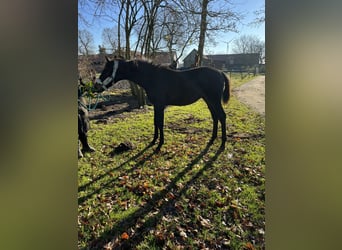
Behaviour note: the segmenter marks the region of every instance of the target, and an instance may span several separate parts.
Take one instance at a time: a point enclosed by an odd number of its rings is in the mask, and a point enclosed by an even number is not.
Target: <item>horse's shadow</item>
[[[95,183],[100,181],[109,175],[112,171],[116,170],[120,170],[122,168],[127,164],[132,161],[136,160],[144,154],[152,145],[149,144],[143,149],[119,165],[115,167],[108,170],[102,174],[93,179],[87,183],[79,187],[78,188],[78,192],[81,192],[86,190],[87,188]],[[117,180],[118,179],[114,178],[109,181],[103,184],[101,184],[101,188],[98,189],[79,198],[78,199],[78,204],[81,204],[92,196],[98,193],[104,188],[109,186]],[[144,157],[135,164],[135,166],[129,171],[132,171],[149,159],[155,152],[154,150],[153,152]]]
[[[181,188],[177,187],[177,182],[190,172],[193,167],[200,162],[201,159],[208,153],[209,149],[212,145],[212,143],[208,142],[205,148],[200,152],[198,156],[189,163],[182,171],[178,173],[164,189],[156,193],[154,193],[146,203],[128,217],[116,223],[111,229],[104,232],[97,238],[91,240],[91,244],[82,249],[84,250],[89,248],[93,249],[102,248],[105,243],[113,239],[113,235],[118,235],[119,232],[127,232],[130,228],[134,227],[139,219],[142,219],[152,211],[158,208],[158,213],[154,213],[154,216],[149,216],[147,220],[135,230],[135,233],[127,240],[123,241],[119,248],[120,249],[134,249],[143,240],[143,236],[148,233],[148,231],[157,226],[161,219],[164,215],[171,212],[168,208],[178,200],[194,183],[217,159],[224,150],[222,146],[218,148],[214,156],[208,159],[203,167],[186,182]],[[174,195],[174,199],[164,199],[172,189]],[[156,152],[154,151],[149,155],[153,155]]]

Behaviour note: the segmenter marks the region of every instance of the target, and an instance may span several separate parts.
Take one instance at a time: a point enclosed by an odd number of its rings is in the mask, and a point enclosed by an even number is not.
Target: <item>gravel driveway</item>
[[[252,108],[256,111],[263,115],[265,115],[265,76],[259,76],[249,82],[246,83],[239,87],[232,90],[233,94],[242,102],[246,104]]]

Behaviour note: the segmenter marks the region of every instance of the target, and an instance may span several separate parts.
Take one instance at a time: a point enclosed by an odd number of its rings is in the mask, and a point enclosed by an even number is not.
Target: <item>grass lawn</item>
[[[165,143],[158,154],[154,153],[155,146],[147,147],[153,136],[153,107],[147,107],[146,112],[136,111],[127,112],[106,124],[91,122],[92,129],[88,132],[90,144],[98,150],[91,154],[86,154],[78,163],[78,249],[251,249],[265,249],[265,118],[257,114],[232,96],[228,104],[224,105],[227,116],[227,128],[228,138],[225,149],[221,150],[220,126],[217,140],[209,148],[207,144],[211,136],[212,120],[208,108],[202,100],[184,107],[167,107],[165,114]],[[117,154],[112,154],[114,148],[124,141],[130,141],[134,146],[133,150]],[[231,78],[233,88],[251,80],[249,76],[243,79],[237,74]]]

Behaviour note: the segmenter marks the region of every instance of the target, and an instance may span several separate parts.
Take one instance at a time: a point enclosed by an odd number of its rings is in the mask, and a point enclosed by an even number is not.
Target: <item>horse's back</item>
[[[224,79],[221,72],[220,71],[210,67],[203,66],[201,67],[200,67],[188,70],[183,73],[189,82],[194,85],[199,87],[204,91],[206,92],[211,91],[220,92],[223,88],[224,83]]]
[[[221,98],[224,86],[224,78],[221,72],[211,67],[201,67],[184,70],[176,70],[168,68],[156,67],[152,67],[153,72],[149,72],[146,70],[144,74],[145,89],[149,99],[153,104],[160,103],[160,105],[187,105],[195,102],[201,98],[208,100],[220,100]]]

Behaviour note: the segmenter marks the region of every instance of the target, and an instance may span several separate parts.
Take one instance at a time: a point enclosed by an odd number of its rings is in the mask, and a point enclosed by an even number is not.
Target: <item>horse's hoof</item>
[[[151,146],[155,144],[157,139],[153,139],[149,144],[149,146]]]
[[[96,151],[93,147],[89,146],[89,147],[83,149],[83,152],[95,152]]]
[[[82,152],[80,151],[78,151],[78,159],[82,158],[83,156]]]
[[[213,144],[214,140],[215,142],[216,137],[213,138],[213,137],[209,140],[209,144]]]
[[[157,148],[155,149],[155,153],[159,153],[162,146],[162,144],[159,144]]]

